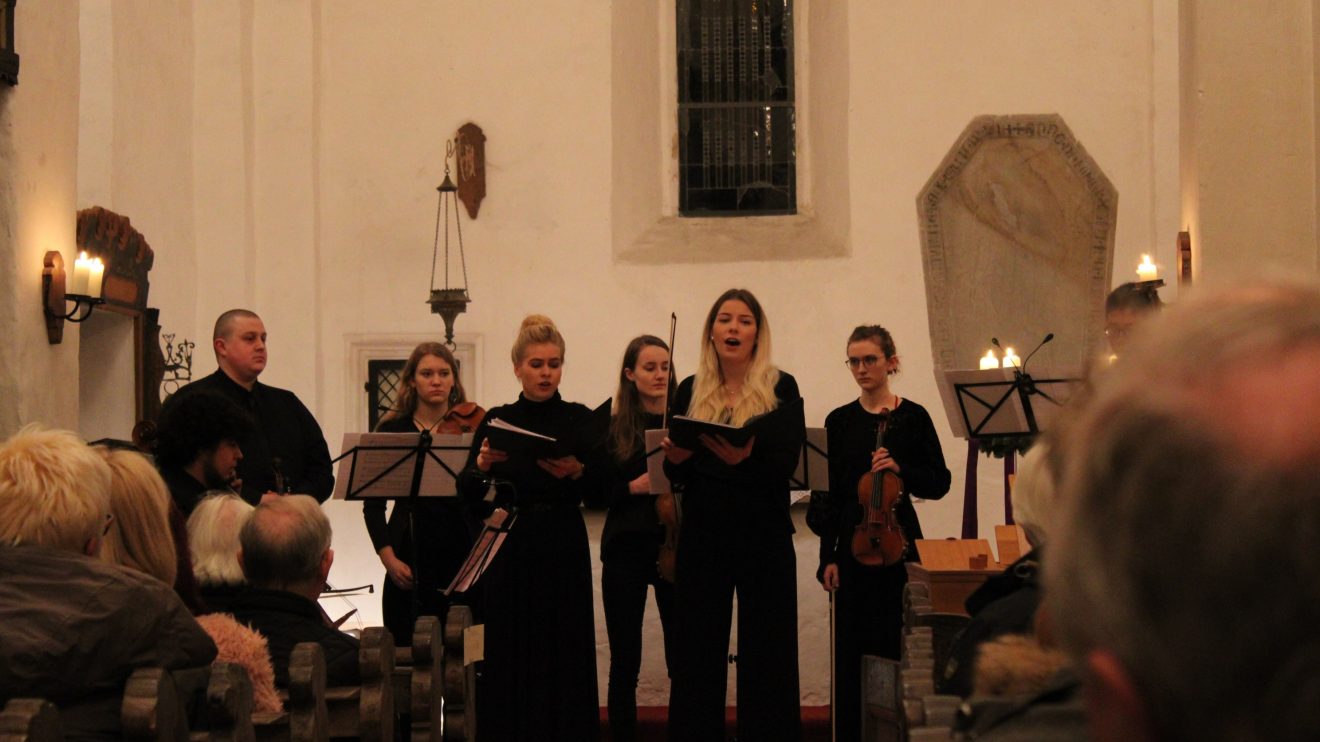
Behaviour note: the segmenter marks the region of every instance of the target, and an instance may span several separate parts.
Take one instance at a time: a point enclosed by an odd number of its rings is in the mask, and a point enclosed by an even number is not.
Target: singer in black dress
[[[735,592],[738,600],[737,690],[738,738],[746,740],[798,740],[801,736],[798,672],[796,560],[789,506],[789,479],[799,458],[804,432],[800,419],[775,435],[758,434],[742,446],[733,446],[721,436],[702,436],[702,450],[685,450],[666,440],[666,471],[683,498],[683,524],[677,553],[677,661],[673,663],[669,732],[671,742],[722,742],[725,738],[725,703],[732,608]],[[697,374],[684,380],[677,389],[672,409],[695,418],[741,426],[749,419],[801,399],[794,378],[771,365],[769,324],[754,295],[743,289],[727,290],[714,304],[706,320]]]
[[[630,742],[636,738],[637,717],[636,692],[642,659],[642,632],[648,588],[653,589],[664,635],[667,667],[673,653],[670,647],[674,585],[661,577],[658,567],[659,553],[665,534],[656,510],[657,502],[647,470],[645,430],[663,428],[664,408],[674,389],[668,345],[656,336],[644,335],[633,339],[625,350],[606,449],[605,503],[608,511],[601,539],[602,599],[610,648],[608,715],[612,742]]]
[[[414,623],[412,594],[420,582],[419,615],[433,615],[444,621],[452,601],[442,594],[471,550],[476,523],[453,497],[422,497],[412,521],[418,535],[415,544],[409,529],[413,503],[406,499],[396,501],[387,522],[385,500],[371,499],[363,501],[364,518],[372,544],[387,572],[381,596],[384,624],[400,647],[411,644]],[[418,344],[406,362],[401,375],[404,380],[395,408],[385,415],[375,430],[379,432],[419,433],[426,430],[436,435],[453,435],[472,432],[484,417],[484,410],[467,400],[458,373],[458,363],[449,349],[439,342]],[[466,602],[460,595],[456,602]]]
[[[835,674],[836,724],[837,739],[843,742],[860,739],[861,656],[866,653],[898,660],[902,626],[902,590],[907,581],[905,561],[917,561],[914,543],[923,536],[911,498],[940,499],[949,491],[950,477],[931,418],[922,405],[899,397],[889,389],[889,379],[900,367],[891,334],[879,325],[856,327],[847,344],[847,363],[861,391],[859,398],[831,412],[826,418],[832,510],[839,516],[821,527],[819,579],[826,590],[836,592]],[[852,556],[851,539],[861,513],[857,491],[859,479],[867,472],[894,471],[903,481],[903,492],[894,511],[909,543],[902,561],[888,566],[863,566]],[[882,447],[876,450],[877,427],[883,419],[887,423]]]
[[[517,513],[504,544],[481,578],[485,618],[484,673],[477,704],[479,736],[485,742],[561,740],[588,742],[599,738],[599,707],[589,545],[580,504],[601,491],[588,455],[600,440],[591,434],[592,414],[584,405],[563,401],[558,392],[564,348],[563,338],[549,319],[535,314],[525,319],[513,351],[514,370],[524,389],[516,402],[491,409],[476,432],[467,465],[459,479],[460,494],[479,517],[486,517],[497,506]],[[496,419],[566,442],[572,453],[558,458],[527,461],[490,446],[488,426]],[[493,503],[485,498],[494,486]]]

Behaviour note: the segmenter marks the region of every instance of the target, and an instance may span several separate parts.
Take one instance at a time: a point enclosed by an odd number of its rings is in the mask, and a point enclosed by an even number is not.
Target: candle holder
[[[62,255],[59,251],[48,251],[43,260],[42,296],[43,310],[46,320],[49,344],[58,344],[62,342],[63,326],[65,321],[80,323],[86,320],[98,305],[106,303],[104,299],[99,296],[77,293],[66,293],[66,277]],[[73,302],[72,308],[68,308],[68,302]]]

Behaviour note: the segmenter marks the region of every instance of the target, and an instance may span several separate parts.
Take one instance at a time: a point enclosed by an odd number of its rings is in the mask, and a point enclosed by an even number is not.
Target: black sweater
[[[656,495],[634,495],[629,490],[630,482],[648,471],[644,434],[635,439],[632,455],[626,461],[619,461],[612,451],[612,444],[602,458],[607,473],[603,478],[604,504],[609,510],[602,534],[600,557],[602,561],[626,560],[654,564],[664,535],[655,507]],[[645,429],[657,429],[663,427],[663,415],[647,413],[645,417]]]
[[[845,554],[850,555],[849,539],[859,519],[857,484],[862,475],[869,471],[880,416],[866,411],[857,399],[834,410],[826,417],[827,441],[829,455],[830,499],[839,516],[836,521],[824,524],[820,547],[821,566],[837,562]],[[917,515],[909,498],[940,499],[949,491],[950,473],[945,463],[941,446],[930,417],[923,406],[904,398],[891,413],[884,441],[900,471],[904,494],[896,508],[898,519],[909,542],[908,560],[914,559],[915,540],[923,537]]]
[[[683,505],[685,518],[710,513],[739,521],[768,519],[782,521],[792,528],[788,515],[789,501],[789,480],[797,465],[805,436],[805,428],[778,430],[775,435],[759,435],[749,457],[732,468],[703,447],[680,465],[665,463],[665,470],[673,485],[684,493]],[[801,398],[796,381],[790,374],[781,371],[774,390],[779,406]],[[686,411],[691,403],[695,378],[690,376],[681,383],[676,391],[672,409]]]

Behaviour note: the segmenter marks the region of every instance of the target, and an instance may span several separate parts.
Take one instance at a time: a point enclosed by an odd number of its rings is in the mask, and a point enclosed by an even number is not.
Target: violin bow
[[[676,325],[676,313],[671,312],[671,326],[669,336],[669,347],[671,368],[669,373],[672,375],[674,371],[674,367],[673,362]],[[668,393],[668,385],[667,388],[665,410],[662,427],[668,429],[670,413],[670,404],[671,400]]]

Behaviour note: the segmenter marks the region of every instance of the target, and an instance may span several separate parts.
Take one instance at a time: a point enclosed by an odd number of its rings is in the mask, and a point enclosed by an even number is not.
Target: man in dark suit
[[[166,403],[161,415],[163,420],[181,399],[203,390],[220,394],[235,402],[250,414],[255,425],[250,434],[238,442],[243,455],[237,469],[243,498],[254,505],[270,494],[298,493],[310,495],[322,503],[331,495],[334,481],[328,447],[320,427],[311,413],[292,392],[262,384],[257,380],[267,365],[267,333],[261,318],[249,310],[233,309],[222,314],[215,323],[213,345],[219,367],[215,373],[185,386]]]

